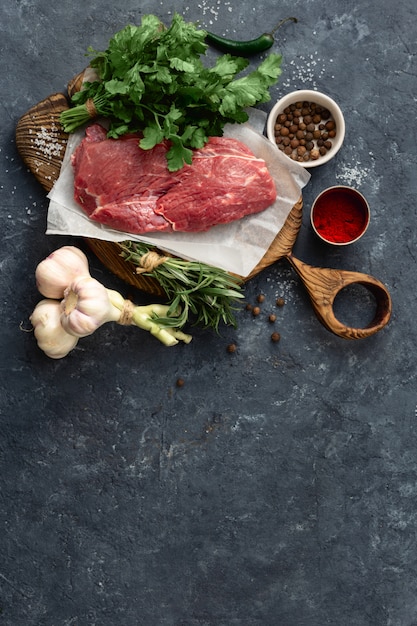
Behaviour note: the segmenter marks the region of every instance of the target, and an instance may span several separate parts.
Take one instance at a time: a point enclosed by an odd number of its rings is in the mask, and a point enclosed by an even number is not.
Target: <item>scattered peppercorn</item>
[[[285,302],[284,298],[280,297],[278,299],[277,297],[276,304],[279,308],[280,307],[284,306]]]
[[[257,316],[259,315],[261,310],[260,311],[260,307],[256,306],[254,308],[253,306],[252,312],[253,316]]]
[[[178,378],[176,382],[177,387],[183,387],[185,383],[184,379],[182,378]]]
[[[295,102],[285,108],[277,117],[274,129],[276,143],[279,149],[293,160],[300,162],[305,162],[318,159],[320,155],[324,156],[332,147],[331,141],[336,135],[336,125],[331,116],[330,111],[314,102]]]
[[[230,343],[227,347],[227,352],[232,353],[236,352],[237,348],[236,344],[232,343]]]
[[[277,342],[279,341],[281,337],[280,333],[276,332],[275,332],[271,334],[271,339],[273,342]]]
[[[252,311],[253,307],[253,305],[249,303],[247,303],[245,308],[247,309],[245,310]]]
[[[268,318],[268,320],[270,323],[274,323],[276,320],[276,315],[272,314],[270,314]]]
[[[261,303],[265,301],[265,295],[263,294],[259,294],[257,297],[257,302]]]

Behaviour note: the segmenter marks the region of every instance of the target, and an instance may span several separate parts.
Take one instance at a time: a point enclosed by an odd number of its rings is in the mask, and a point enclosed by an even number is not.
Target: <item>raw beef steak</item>
[[[246,215],[262,211],[273,203],[276,197],[275,184],[263,160],[256,158],[246,146],[235,139],[223,137],[211,137],[204,148],[193,151],[193,162],[176,172],[169,172],[165,156],[170,144],[164,142],[147,151],[139,148],[139,135],[126,135],[116,140],[107,138],[105,129],[97,123],[87,128],[85,137],[72,156],[75,177],[74,186],[74,197],[92,219],[115,229],[134,234],[142,234],[159,231],[173,231],[193,232],[204,231],[215,225],[236,220]]]

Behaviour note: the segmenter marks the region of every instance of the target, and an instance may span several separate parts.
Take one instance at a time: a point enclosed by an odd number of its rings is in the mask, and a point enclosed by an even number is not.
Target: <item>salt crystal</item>
[[[41,127],[39,131],[36,134],[35,138],[30,140],[37,150],[36,154],[40,156],[41,154],[50,158],[53,157],[60,157],[62,152],[65,148],[66,141],[60,139],[58,127],[53,124],[49,130],[45,127]],[[35,165],[40,166],[40,161]]]
[[[364,167],[359,164],[345,164],[336,175],[336,179],[343,182],[348,185],[353,186],[360,186],[364,179],[369,175],[370,171],[368,168]]]

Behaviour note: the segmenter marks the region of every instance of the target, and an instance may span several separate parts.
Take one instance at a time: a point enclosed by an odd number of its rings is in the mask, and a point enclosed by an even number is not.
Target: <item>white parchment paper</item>
[[[88,216],[75,201],[73,196],[74,178],[70,157],[84,136],[84,130],[70,135],[59,178],[48,195],[49,203],[46,234],[79,236],[117,242],[129,240],[143,241],[187,260],[195,260],[209,264],[246,277],[263,257],[276,235],[282,227],[290,211],[301,195],[302,189],[309,181],[310,175],[306,169],[286,157],[262,134],[266,117],[264,113],[255,109],[251,109],[249,122],[242,125],[227,125],[223,135],[236,138],[246,144],[257,157],[264,159],[275,182],[277,190],[277,201],[263,212],[223,225],[218,225],[203,233],[157,233],[145,236],[138,236],[111,229],[90,220]]]

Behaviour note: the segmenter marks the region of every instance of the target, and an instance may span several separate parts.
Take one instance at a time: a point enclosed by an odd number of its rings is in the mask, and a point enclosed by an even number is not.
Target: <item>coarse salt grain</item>
[[[327,74],[327,66],[324,61],[324,60],[319,57],[317,52],[305,56],[303,55],[299,56],[296,60],[292,60],[288,63],[290,75],[282,81],[283,86],[289,88],[296,84],[307,84],[311,85],[313,89],[317,89],[317,79],[320,79]],[[334,59],[329,59],[328,62],[332,63]],[[334,75],[330,76],[333,80]]]
[[[231,2],[226,2],[222,3],[221,0],[217,0],[216,6],[213,6],[213,3],[204,0],[196,6],[200,9],[203,16],[205,16],[208,14],[212,16],[213,20],[210,19],[209,22],[211,24],[214,22],[218,21],[222,6],[224,6],[228,12],[232,12],[232,7],[230,6]]]
[[[31,140],[32,143],[37,151],[37,156],[41,154],[49,158],[60,157],[66,145],[66,140],[61,140],[58,127],[52,124],[51,128],[41,127],[40,129]],[[40,166],[40,163],[36,163],[37,166]]]
[[[346,184],[350,186],[360,186],[363,181],[370,173],[369,168],[364,167],[358,163],[356,164],[346,164],[342,166],[336,175],[336,180],[342,181]]]

